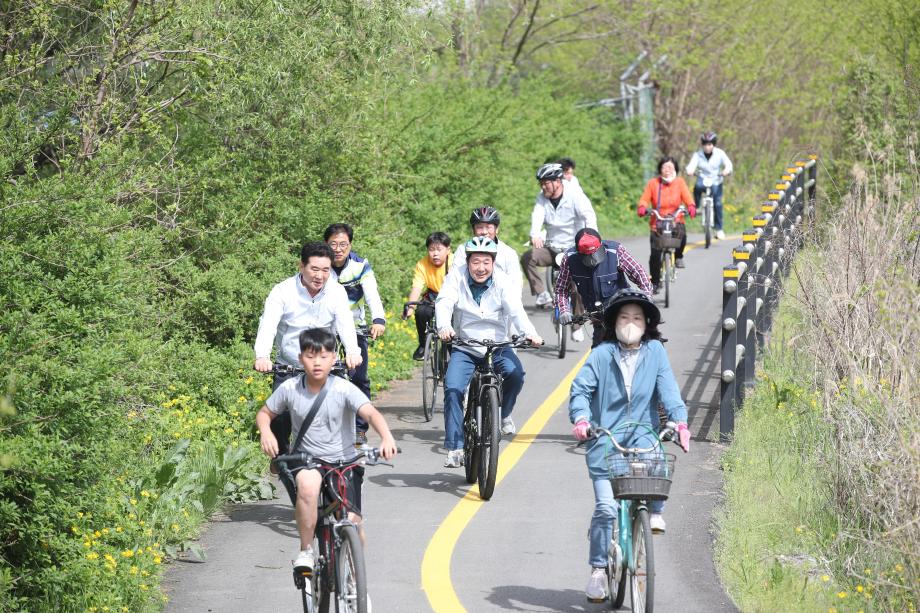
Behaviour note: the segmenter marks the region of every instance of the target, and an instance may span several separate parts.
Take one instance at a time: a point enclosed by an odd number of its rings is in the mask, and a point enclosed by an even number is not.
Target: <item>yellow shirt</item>
[[[427,288],[430,292],[438,293],[451,264],[452,254],[448,254],[446,262],[441,267],[435,267],[427,256],[419,260],[416,265],[412,284],[412,288],[420,290]]]

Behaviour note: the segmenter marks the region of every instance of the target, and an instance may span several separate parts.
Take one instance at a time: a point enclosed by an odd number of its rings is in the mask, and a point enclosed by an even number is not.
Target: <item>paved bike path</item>
[[[400,383],[378,401],[403,451],[392,467],[369,468],[365,488],[365,510],[368,533],[367,565],[374,608],[378,611],[430,611],[435,601],[438,611],[600,611],[605,607],[587,603],[582,592],[588,576],[586,535],[594,500],[581,453],[574,448],[564,404],[547,408],[544,401],[588,351],[588,343],[570,343],[566,359],[557,360],[547,312],[531,311],[533,320],[549,344],[541,350],[520,352],[528,376],[514,416],[520,429],[539,406],[550,416],[542,429],[503,442],[502,448],[525,452],[496,488],[491,502],[463,502],[477,507],[465,527],[449,519],[442,530],[457,541],[451,556],[435,548],[429,553],[431,568],[448,580],[457,600],[446,599],[443,583],[423,584],[421,567],[429,542],[469,490],[461,470],[443,468],[443,413],[425,424],[420,412],[420,388],[417,381]],[[722,447],[712,442],[718,435],[717,387],[721,267],[729,261],[730,246],[738,241],[721,241],[708,250],[696,249],[687,254],[688,269],[680,271],[662,330],[671,340],[666,346],[689,409],[694,441],[689,455],[679,454],[672,494],[665,512],[669,534],[655,538],[657,578],[656,607],[662,611],[734,611],[720,585],[712,564],[711,510],[720,495],[721,479],[717,459]],[[168,570],[164,583],[170,601],[166,611],[299,611],[299,597],[291,581],[290,562],[298,546],[289,503],[284,499],[235,506],[214,520],[201,539],[209,558],[204,563],[176,562]],[[641,262],[648,261],[648,239],[624,241]]]

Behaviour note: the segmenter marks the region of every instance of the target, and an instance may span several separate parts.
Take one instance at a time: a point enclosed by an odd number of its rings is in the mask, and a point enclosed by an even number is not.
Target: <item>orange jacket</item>
[[[649,180],[639,201],[639,206],[645,206],[650,209],[656,209],[662,216],[676,213],[680,205],[684,204],[688,209],[695,205],[691,194],[683,178],[678,176],[668,184],[664,183],[659,176]],[[657,219],[650,212],[650,229],[655,230]],[[678,216],[678,223],[684,223],[684,216]],[[661,201],[659,203],[659,192]]]

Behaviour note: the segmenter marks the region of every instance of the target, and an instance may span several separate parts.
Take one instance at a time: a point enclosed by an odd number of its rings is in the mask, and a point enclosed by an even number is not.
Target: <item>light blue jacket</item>
[[[631,389],[632,398],[627,397],[620,361],[619,343],[603,342],[594,349],[572,383],[570,394],[569,419],[574,424],[582,418],[610,430],[625,421],[635,421],[647,424],[658,430],[659,420],[657,409],[659,402],[663,403],[669,418],[675,421],[687,421],[687,411],[663,345],[659,340],[641,342],[639,355]],[[609,477],[604,454],[611,444],[602,436],[589,442],[586,458],[591,478],[595,480]],[[621,446],[652,447],[650,435],[641,430],[627,430],[616,437]]]

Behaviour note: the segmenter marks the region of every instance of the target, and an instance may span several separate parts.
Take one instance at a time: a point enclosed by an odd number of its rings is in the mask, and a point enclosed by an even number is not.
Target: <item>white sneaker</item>
[[[653,534],[664,534],[666,531],[666,524],[664,520],[662,515],[657,513],[652,513],[650,516],[650,526]]]
[[[372,603],[371,598],[369,593],[366,593],[366,609],[367,613],[372,613]]]
[[[716,231],[715,236],[718,240],[723,240],[727,237],[722,229]]]
[[[463,449],[459,449],[455,450],[449,450],[443,467],[452,468],[458,468],[464,466],[464,453]]]
[[[576,342],[584,342],[585,338],[584,332],[582,328],[575,330],[573,329],[571,333],[571,339]]]
[[[607,600],[607,587],[608,581],[605,569],[593,568],[589,581],[585,590],[586,596],[588,601],[594,603],[599,603]]]
[[[512,418],[508,417],[502,418],[501,425],[501,431],[500,429],[502,435],[514,435],[516,432],[516,428]]]
[[[535,302],[537,306],[546,306],[552,303],[552,296],[546,290],[536,296]]]
[[[312,549],[300,551],[297,557],[292,562],[295,569],[304,572],[312,572],[314,565],[314,554]]]

